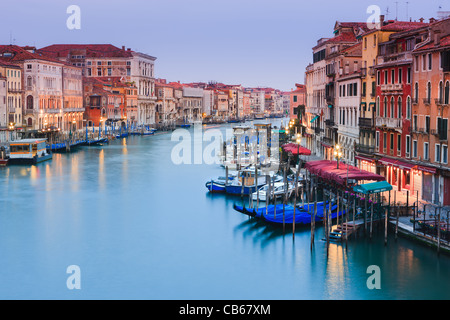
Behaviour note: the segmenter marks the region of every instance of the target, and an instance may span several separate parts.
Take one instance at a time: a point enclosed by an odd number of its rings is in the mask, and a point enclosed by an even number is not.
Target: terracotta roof
[[[22,47],[14,45],[0,45],[0,54],[3,54],[2,58],[6,61],[11,62],[21,62],[27,60],[32,60],[37,59],[57,63],[62,64],[73,67],[75,67],[71,65],[59,60],[53,58],[41,52],[37,52],[35,53],[27,51],[25,48],[29,49],[33,47]],[[7,56],[9,57],[4,56],[5,53],[12,53],[12,56]]]
[[[450,35],[448,35],[446,36],[441,38],[439,45],[435,45],[433,41],[426,45],[418,48],[413,51],[414,52],[423,51],[435,48],[445,47],[450,46]]]
[[[420,22],[397,21],[395,21],[395,22],[389,23],[381,27],[382,32],[383,31],[393,31],[397,32],[402,31],[407,31],[423,27],[428,25],[428,23]]]
[[[345,42],[356,42],[356,38],[353,32],[344,32],[326,41],[326,43],[330,43]]]
[[[39,49],[38,51],[46,54],[55,58],[62,57],[66,57],[74,50],[85,50],[85,57],[91,57],[89,58],[98,57],[132,57],[132,51],[121,48],[116,47],[110,44],[55,44]]]

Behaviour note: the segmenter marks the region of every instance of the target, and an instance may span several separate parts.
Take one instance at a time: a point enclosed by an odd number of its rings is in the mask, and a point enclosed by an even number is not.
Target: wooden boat
[[[252,199],[257,201],[258,197],[258,193],[259,195],[259,201],[267,201],[267,198],[271,199],[274,195],[276,199],[277,198],[280,198],[287,193],[285,192],[286,188],[285,186],[286,186],[284,182],[275,182],[273,188],[274,188],[267,197],[267,194],[269,190],[269,185],[267,184],[259,189],[259,191],[252,194]],[[295,185],[294,183],[290,183],[288,184],[287,197],[290,198],[295,190]],[[299,186],[300,188],[300,184],[299,182]]]
[[[265,206],[257,209],[248,209],[244,207],[235,205],[233,207],[235,210],[270,224],[279,226],[283,224],[290,224],[294,223],[300,225],[306,225],[311,223],[311,213],[314,209],[314,204],[312,203],[302,206],[297,204],[295,211],[295,220],[294,217],[294,207],[289,205],[285,205],[284,216],[283,213],[283,205],[279,204],[275,206],[271,205],[267,206],[267,214]],[[322,202],[317,204],[317,214],[314,218],[315,222],[322,222],[324,215],[328,210],[328,205]],[[344,211],[337,212],[337,205],[332,204],[332,208],[331,218],[334,219],[339,215],[340,216],[346,212]]]
[[[48,160],[52,159],[52,154],[47,151],[46,144],[46,139],[22,139],[10,143],[10,155],[9,164],[36,164]]]

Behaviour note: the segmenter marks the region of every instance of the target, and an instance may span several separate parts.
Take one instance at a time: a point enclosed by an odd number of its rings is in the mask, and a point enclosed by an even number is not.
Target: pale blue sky
[[[0,24],[0,43],[9,44],[11,31],[16,44],[40,47],[56,43],[110,43],[119,47],[124,46],[158,57],[155,68],[156,76],[174,81],[188,82],[213,80],[233,84],[241,84],[245,86],[268,86],[289,91],[297,81],[303,84],[305,67],[312,59],[311,49],[320,37],[332,37],[332,31],[335,21],[366,21],[369,16],[366,12],[368,5],[378,5],[384,14],[389,6],[388,20],[396,17],[396,2],[387,0],[336,1],[262,0],[157,0],[143,1],[131,0],[114,1],[92,0],[88,1],[64,0],[18,0],[3,3]],[[439,6],[450,11],[448,0],[410,0],[408,6],[409,17],[413,19],[436,17]],[[69,30],[66,26],[67,14],[66,9],[71,3],[81,7],[81,30]],[[406,20],[406,1],[398,1],[398,20]]]

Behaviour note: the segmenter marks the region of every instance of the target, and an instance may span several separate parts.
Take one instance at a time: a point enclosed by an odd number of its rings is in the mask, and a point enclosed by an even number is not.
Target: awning
[[[392,185],[391,185],[386,181],[378,181],[380,182],[376,182],[359,185],[353,187],[353,190],[358,193],[369,194],[378,193],[387,191],[392,190]]]
[[[371,162],[372,162],[375,160],[372,158],[359,155],[357,155],[356,154],[355,159]]]
[[[310,122],[310,123],[314,122],[318,117],[319,119],[319,115],[315,116]]]
[[[381,164],[387,165],[390,165],[398,167],[402,169],[408,169],[408,170],[413,168],[417,165],[413,164],[399,160],[384,157],[378,160]]]
[[[333,148],[333,146],[328,144],[324,142],[322,142],[321,145],[326,148]]]
[[[333,108],[333,105],[331,104],[328,105],[329,108]]]
[[[436,168],[432,167],[422,166],[419,165],[417,168],[418,170],[429,173],[435,174],[436,172]]]

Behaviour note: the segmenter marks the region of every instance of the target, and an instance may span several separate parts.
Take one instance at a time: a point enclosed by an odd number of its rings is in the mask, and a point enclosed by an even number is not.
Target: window
[[[384,71],[384,84],[387,84],[388,82],[388,71],[386,71],[388,70]]]
[[[401,135],[399,134],[397,134],[397,149],[398,155],[401,151]]]
[[[413,130],[418,130],[418,115],[414,115],[413,118]]]
[[[449,163],[448,162],[448,146],[446,145],[442,145],[442,157],[441,162],[445,164]]]
[[[87,65],[90,66],[92,65],[92,62],[91,61],[87,61]]]
[[[411,82],[411,67],[408,67],[407,70],[407,83],[410,84]]]
[[[387,134],[385,131],[383,134],[383,149],[386,150],[387,146]]]
[[[414,97],[417,104],[417,102],[419,97],[418,88],[418,84],[416,81],[414,88]]]
[[[427,85],[427,99],[426,99],[428,103],[431,103],[431,82],[428,82]]]
[[[353,96],[357,96],[357,83],[354,83],[353,86]]]
[[[425,131],[426,133],[430,133],[430,116],[426,115],[425,118]]]
[[[426,55],[424,55],[426,54],[422,55],[422,70],[425,71],[426,69],[426,60],[427,62],[426,57]]]
[[[87,75],[89,76],[93,75],[92,74],[91,68],[87,68]]]
[[[392,132],[390,135],[390,150],[393,150],[394,148],[394,135]]]
[[[27,70],[31,70],[32,69],[32,65],[31,64],[27,64]]]
[[[435,162],[440,162],[441,158],[441,148],[440,144],[435,144]]]
[[[131,69],[129,68],[128,67],[126,73],[127,71],[127,76],[130,76],[131,74]]]
[[[413,153],[413,157],[416,158],[417,158],[417,140],[413,140],[413,151],[412,149]]]
[[[112,65],[112,62],[111,61],[107,61],[107,65],[110,66]]]
[[[391,84],[394,84],[395,82],[395,71],[393,68],[391,71]]]
[[[380,143],[380,140],[379,142],[380,138],[380,133],[378,130],[376,133],[376,148],[378,152]]]
[[[101,66],[102,62],[101,61],[97,61],[97,65],[100,66]]]
[[[406,117],[407,119],[411,119],[411,111],[412,113],[411,104],[411,97],[409,96],[407,97],[406,112]]]
[[[375,81],[373,81],[372,84],[372,94],[371,92],[372,96],[375,96],[376,92],[376,88]]]
[[[402,68],[399,68],[398,71],[398,83],[401,84],[403,79],[402,78],[402,70],[403,72]]]
[[[366,82],[363,82],[362,85],[362,96],[365,96],[366,94]]]
[[[437,127],[438,135],[440,140],[447,140],[448,124],[448,119],[443,119],[438,117],[437,120]]]
[[[101,68],[97,68],[97,76],[102,76],[102,69]]]
[[[377,85],[380,85],[381,83],[380,71],[377,71]]]
[[[415,68],[415,72],[418,72],[419,70],[419,57],[417,56],[416,55],[414,60]]]
[[[397,118],[402,118],[402,101],[401,96],[399,96],[397,102]]]
[[[428,58],[428,70],[432,70],[432,54],[430,53],[427,54]]]
[[[449,104],[449,100],[450,88],[449,81],[447,81],[445,86],[444,93],[444,104]]]
[[[376,115],[379,116],[380,116],[380,97],[378,96],[376,100]]]
[[[111,76],[112,74],[112,69],[110,68],[108,68],[107,71],[108,76]]]
[[[388,115],[387,111],[388,109],[388,100],[386,96],[385,95],[384,102],[384,110],[383,117],[387,117]]]
[[[293,102],[297,102],[297,97],[295,94],[293,97]]]
[[[423,153],[424,160],[429,160],[429,144],[428,142],[424,142],[424,155]]]
[[[394,103],[395,105],[394,98],[395,97],[391,97],[390,104],[390,117],[393,118],[394,118],[395,114],[394,116],[394,110],[395,108]]]
[[[410,155],[410,136],[408,135],[406,135],[405,140],[405,151],[408,158]]]

